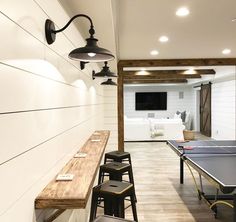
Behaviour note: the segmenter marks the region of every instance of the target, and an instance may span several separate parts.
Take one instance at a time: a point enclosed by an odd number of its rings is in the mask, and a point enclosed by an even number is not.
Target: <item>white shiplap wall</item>
[[[34,210],[34,199],[38,194],[88,138],[94,130],[105,129],[112,129],[111,140],[108,145],[108,149],[117,148],[116,111],[115,88],[107,90],[114,93],[113,98],[108,97],[106,91],[98,82],[91,79],[91,69],[97,69],[97,65],[87,65],[85,70],[81,71],[79,67],[79,63],[68,59],[68,52],[77,47],[84,45],[84,40],[73,24],[63,33],[58,34],[56,42],[49,46],[44,37],[44,23],[47,18],[51,18],[58,27],[62,27],[69,18],[58,1],[38,0],[1,0],[0,7],[1,44],[0,57],[0,138],[0,175],[1,179],[0,200],[0,222],[22,221],[26,222],[41,221],[47,211]],[[76,217],[86,217],[87,210],[78,214],[70,211],[66,212],[58,221],[74,221]],[[112,109],[112,115],[104,113]]]
[[[236,139],[236,105],[236,80],[233,80],[229,81],[212,83],[212,137],[215,139]]]
[[[117,120],[117,88],[113,86],[107,86],[106,88],[106,92],[104,92],[104,108],[103,106],[104,114],[104,129],[106,129],[110,130],[110,136],[106,150],[109,151],[116,150],[117,148],[118,135]]]
[[[124,112],[126,116],[131,118],[134,117],[141,117],[146,118],[149,112],[150,113],[155,113],[155,118],[168,118],[166,117],[172,118],[177,110],[182,111],[186,110],[190,112],[193,119],[194,115],[195,117],[194,100],[195,100],[194,96],[194,92],[191,86],[187,87],[187,86],[137,86],[125,86],[124,91]],[[167,110],[163,111],[136,111],[135,108],[135,92],[167,92]],[[184,97],[183,99],[179,99],[179,92],[183,92],[184,93]]]

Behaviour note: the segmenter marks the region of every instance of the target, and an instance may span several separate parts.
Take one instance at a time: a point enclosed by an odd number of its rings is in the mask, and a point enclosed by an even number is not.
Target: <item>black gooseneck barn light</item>
[[[98,39],[94,38],[95,31],[94,28],[92,20],[90,17],[84,14],[80,14],[73,16],[64,27],[58,30],[55,30],[55,26],[52,20],[47,19],[45,24],[45,28],[46,38],[48,44],[52,44],[55,40],[56,38],[56,34],[65,30],[70,24],[73,20],[79,17],[83,17],[88,19],[90,22],[90,27],[89,31],[90,37],[86,39],[86,46],[74,49],[69,54],[69,58],[81,61],[81,67],[83,68],[86,63],[89,62],[101,62],[108,61],[114,59],[114,57],[110,51],[106,49],[102,48],[97,45]]]
[[[101,83],[101,85],[117,85],[116,83],[112,81],[111,77],[116,77],[118,76],[114,74],[116,73],[111,72],[107,64],[109,63],[105,62],[103,63],[105,64],[100,72],[96,73],[95,72],[93,69],[92,73],[92,77],[93,81],[96,77],[108,77],[107,81]]]
[[[111,78],[108,78],[108,80],[101,83],[101,85],[117,85],[114,81],[113,82]]]
[[[117,75],[115,73],[111,72],[108,65],[107,64],[109,63],[105,62],[103,63],[105,64],[100,72],[95,73],[94,69],[92,72],[92,78],[95,79],[97,77],[117,77]]]

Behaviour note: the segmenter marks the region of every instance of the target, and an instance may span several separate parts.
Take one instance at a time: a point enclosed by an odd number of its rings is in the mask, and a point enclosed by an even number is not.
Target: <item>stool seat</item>
[[[101,196],[106,194],[109,193],[109,195],[120,195],[124,194],[125,195],[127,191],[129,191],[132,187],[133,189],[133,184],[127,182],[123,182],[117,181],[109,180],[95,187],[94,186],[93,192],[99,192]]]
[[[122,219],[122,218],[113,217],[105,215],[104,216],[100,216],[96,218],[93,222],[123,222],[121,221],[126,222],[134,222],[134,221]]]
[[[105,154],[104,163],[105,165],[108,162],[114,161],[118,162],[122,162],[126,161],[130,162],[128,163],[131,164],[131,157],[129,152],[116,151],[113,151],[109,152]]]
[[[101,169],[106,172],[114,172],[118,171],[123,172],[124,170],[124,172],[128,171],[129,167],[130,169],[130,164],[118,162],[111,162],[100,166]]]
[[[126,152],[116,151],[112,151],[107,153],[106,152],[106,156],[109,158],[117,157],[118,158],[128,158],[130,155],[130,153]]]

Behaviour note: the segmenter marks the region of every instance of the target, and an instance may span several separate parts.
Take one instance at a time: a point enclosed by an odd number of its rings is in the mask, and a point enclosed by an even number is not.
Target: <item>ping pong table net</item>
[[[236,154],[236,146],[222,146],[224,145],[219,146],[215,145],[216,146],[190,146],[178,145],[178,150],[182,151],[182,154],[211,154],[220,155],[218,154],[224,155],[231,154]]]

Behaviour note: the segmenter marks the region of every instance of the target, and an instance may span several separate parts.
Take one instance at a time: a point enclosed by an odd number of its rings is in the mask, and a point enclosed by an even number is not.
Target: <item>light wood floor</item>
[[[196,221],[201,222],[228,222],[232,221],[232,209],[224,206],[218,208],[220,212],[217,221],[214,217],[211,211],[203,200],[199,201],[196,194],[192,179],[187,169],[185,171],[185,185],[179,185],[179,160],[176,154],[163,142],[151,142],[147,143],[144,142],[140,143],[125,143],[125,150],[131,153],[133,165],[134,176],[138,203],[137,202],[138,217],[140,222],[181,222],[192,222]],[[207,181],[203,181],[206,186],[206,190],[210,190],[213,194],[216,191],[209,186]],[[126,212],[126,218],[132,219],[131,209],[127,209]]]

